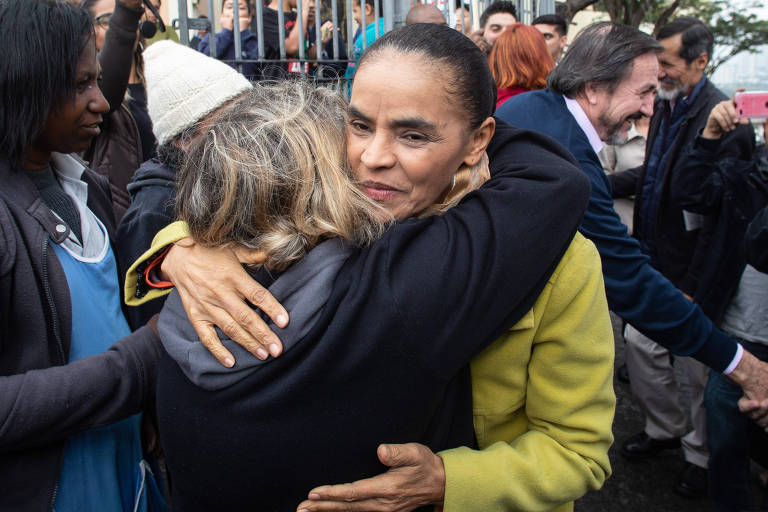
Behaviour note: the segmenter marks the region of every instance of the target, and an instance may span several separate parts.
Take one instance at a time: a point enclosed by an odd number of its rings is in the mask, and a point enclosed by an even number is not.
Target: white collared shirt
[[[577,100],[569,98],[564,96],[566,106],[586,136],[593,150],[597,155],[602,149],[604,144],[603,143],[591,122]]]

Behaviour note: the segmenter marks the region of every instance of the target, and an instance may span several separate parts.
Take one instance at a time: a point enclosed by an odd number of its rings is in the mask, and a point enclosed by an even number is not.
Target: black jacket
[[[158,382],[158,411],[160,431],[173,483],[173,506],[185,511],[206,510],[294,510],[310,489],[319,484],[357,480],[386,470],[375,457],[378,443],[419,441],[436,450],[474,443],[469,360],[528,312],[572,239],[587,204],[589,184],[567,151],[550,138],[516,129],[500,121],[490,146],[491,180],[444,215],[399,222],[371,247],[351,252],[332,281],[332,290],[308,333],[288,351],[232,385],[214,391],[194,386],[171,357],[163,357]]]
[[[700,135],[672,178],[670,185],[671,198],[686,210],[705,215],[700,237],[705,237],[709,244],[708,251],[698,251],[696,255],[704,260],[691,263],[701,270],[693,299],[716,323],[720,320],[738,287],[741,275],[747,262],[744,238],[748,225],[758,212],[768,204],[768,164],[764,145],[757,154],[763,156],[747,161],[728,158],[719,160],[718,153],[727,141],[703,139]]]
[[[71,329],[71,303],[66,277],[51,244],[62,242],[70,234],[68,229],[61,233],[56,228],[61,223],[44,203],[32,182],[23,172],[13,170],[7,161],[0,162],[0,419],[0,510],[29,511],[46,511],[52,508],[66,437],[86,429],[109,424],[139,412],[153,397],[159,341],[151,330],[145,327],[113,345],[107,352],[68,364]],[[86,168],[82,178],[88,185],[88,206],[106,226],[111,236],[114,229],[107,180]]]
[[[654,263],[659,271],[681,290],[691,296],[695,295],[699,277],[702,271],[697,265],[702,259],[696,252],[710,250],[710,242],[704,237],[699,239],[699,230],[687,230],[684,221],[683,208],[670,198],[670,182],[698,133],[705,125],[710,112],[717,103],[728,98],[707,80],[687,113],[669,150],[670,154],[663,172],[661,196],[656,217],[655,235],[656,259]],[[645,173],[645,164],[641,167],[610,175],[614,198],[635,196],[635,233],[639,233],[641,204],[644,199],[642,189]],[[729,157],[750,160],[754,146],[754,135],[751,126],[743,126],[728,134],[725,138],[719,158]],[[647,163],[659,130],[664,113],[663,100],[657,100],[647,139],[645,162]]]
[[[156,158],[152,158],[144,163],[136,172],[128,188],[131,198],[131,203],[118,226],[115,246],[118,258],[120,275],[124,277],[131,264],[150,248],[152,240],[157,232],[174,221],[174,204],[176,177],[173,169]],[[125,308],[126,316],[132,331],[146,324],[153,315],[160,312],[165,299],[157,299],[135,307]]]
[[[748,227],[745,239],[747,258],[748,263],[761,272],[768,273],[768,207],[764,207],[757,215]]]
[[[135,11],[117,1],[99,57],[99,61],[102,69],[102,77],[99,84],[101,90],[110,105],[110,112],[104,116],[100,134],[92,142],[90,147],[83,155],[93,170],[109,179],[114,218],[119,221],[131,202],[126,188],[133,174],[143,161],[141,137],[137,123],[124,99],[129,81],[135,39],[139,21],[144,10]]]

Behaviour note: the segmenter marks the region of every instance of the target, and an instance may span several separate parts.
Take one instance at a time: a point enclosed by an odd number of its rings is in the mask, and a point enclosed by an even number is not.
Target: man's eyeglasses
[[[103,29],[107,29],[108,28],[110,19],[111,19],[112,13],[104,13],[95,18],[95,22],[99,27]]]

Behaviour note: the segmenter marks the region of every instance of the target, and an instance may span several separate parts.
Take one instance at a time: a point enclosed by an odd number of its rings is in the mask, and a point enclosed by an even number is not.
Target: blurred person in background
[[[405,24],[408,25],[419,23],[431,23],[445,26],[446,22],[445,16],[437,7],[432,4],[424,4],[418,3],[411,8],[406,16]]]
[[[145,39],[145,48],[157,41],[164,40],[170,40],[179,43],[179,37],[175,30],[167,26],[165,31],[159,30],[159,20],[147,6],[144,6],[144,11],[143,22],[141,27],[143,36]],[[149,0],[150,2],[158,12],[160,11],[162,0]]]
[[[688,210],[704,216],[701,236],[709,247],[702,270],[697,301],[707,303],[710,309],[718,313],[714,317],[721,329],[740,340],[745,347],[763,361],[768,360],[768,275],[748,263],[748,251],[744,240],[750,222],[768,203],[768,156],[762,144],[751,161],[723,155],[720,145],[727,142],[725,135],[750,121],[739,117],[733,99],[717,103],[710,113],[705,126],[681,161],[680,167],[670,183],[670,192],[673,200]],[[715,512],[730,512],[755,509],[750,474],[750,454],[758,450],[749,442],[750,417],[741,413],[737,405],[743,391],[721,374],[711,372],[706,386],[705,400],[708,458],[708,490]]]
[[[468,4],[460,4],[456,9],[455,13],[456,17],[455,28],[458,31],[463,33],[468,36],[469,36],[471,32],[470,13],[470,9]]]
[[[517,23],[517,11],[514,2],[503,0],[497,0],[488,6],[483,12],[480,17],[479,23],[481,28],[473,32],[470,37],[480,49],[486,53],[489,53],[498,37],[510,26]]]
[[[558,62],[567,43],[567,24],[564,18],[555,14],[548,14],[537,17],[531,25],[543,34],[546,41],[547,47],[555,63]]]
[[[197,31],[194,37],[190,38],[189,47],[195,50],[198,50],[201,40],[210,32],[206,29],[201,29]],[[207,16],[203,14],[197,18],[202,19],[208,20]]]
[[[256,80],[262,77],[260,64],[253,62],[246,62],[238,65],[234,62],[236,58],[235,48],[234,17],[233,9],[236,2],[238,6],[238,15],[241,43],[241,53],[242,59],[259,59],[257,35],[249,30],[253,16],[253,4],[248,0],[225,0],[222,5],[220,20],[222,30],[215,34],[216,59],[227,61],[230,66],[235,69],[241,69],[243,74],[250,80]],[[207,56],[211,56],[210,49],[210,33],[201,40],[198,50]]]
[[[100,132],[93,140],[83,156],[92,169],[109,178],[115,220],[119,222],[130,202],[127,186],[136,170],[146,160],[154,156],[156,143],[152,130],[152,124],[147,111],[147,102],[143,71],[142,44],[137,30],[142,11],[140,0],[85,0],[81,5],[92,15],[96,43],[102,74],[99,85],[110,106],[110,111],[104,118]]]
[[[185,149],[202,131],[211,117],[241,94],[252,89],[251,83],[239,73],[223,63],[177,44],[163,40],[146,51],[146,73],[149,101],[149,112],[153,122],[153,129],[159,144],[157,156],[143,163],[128,186],[132,202],[118,226],[116,248],[122,276],[135,260],[148,249],[155,234],[175,219],[174,209],[177,173],[185,158]],[[126,318],[133,329],[140,327],[162,309],[163,299],[126,309]]]
[[[537,29],[520,23],[516,23],[507,28],[505,32],[497,39],[489,57],[489,65],[497,90],[497,108],[510,98],[523,92],[545,88],[547,76],[554,67],[554,63],[547,49],[545,39]]]

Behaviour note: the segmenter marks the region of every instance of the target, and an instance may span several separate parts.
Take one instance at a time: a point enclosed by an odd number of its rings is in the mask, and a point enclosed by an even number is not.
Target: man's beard
[[[686,90],[685,86],[684,86],[679,82],[675,80],[666,77],[660,80],[660,82],[675,86],[671,89],[666,89],[660,86],[657,90],[657,94],[660,99],[668,101],[674,101],[683,96]]]
[[[622,145],[628,142],[628,129],[626,133],[621,129],[627,121],[636,121],[644,116],[639,112],[635,113],[626,117],[619,122],[611,124],[607,118],[601,117],[600,121],[603,126],[607,126],[607,136],[604,142],[609,145]]]

